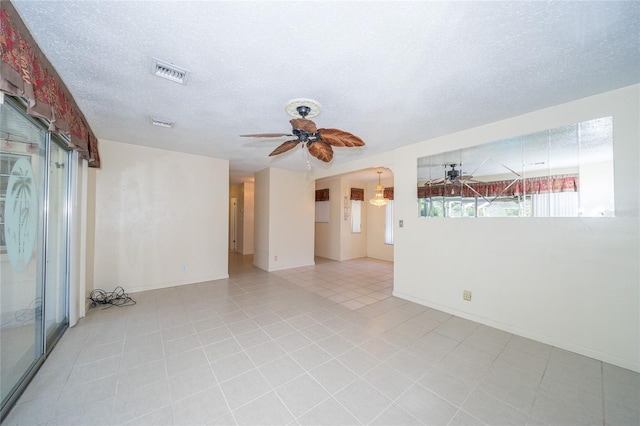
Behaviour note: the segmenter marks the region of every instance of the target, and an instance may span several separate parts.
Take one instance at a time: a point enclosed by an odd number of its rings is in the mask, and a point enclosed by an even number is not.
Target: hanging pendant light
[[[373,198],[369,200],[370,204],[374,205],[375,206],[380,207],[388,204],[388,199],[384,198],[384,187],[381,185],[380,180],[381,171],[377,171],[378,175],[379,181],[378,185],[376,187],[375,194],[374,198]]]

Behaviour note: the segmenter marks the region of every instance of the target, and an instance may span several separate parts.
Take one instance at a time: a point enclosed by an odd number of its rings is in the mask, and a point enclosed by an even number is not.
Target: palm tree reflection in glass
[[[30,161],[26,158],[21,158],[14,164],[9,178],[5,208],[5,233],[7,253],[14,271],[19,272],[25,271],[31,260],[35,244],[36,231],[37,199],[37,193],[35,185],[35,178]]]

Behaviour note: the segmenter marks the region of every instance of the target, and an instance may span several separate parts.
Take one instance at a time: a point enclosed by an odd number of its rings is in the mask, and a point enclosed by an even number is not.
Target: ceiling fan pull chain
[[[303,145],[303,149],[305,153],[305,168],[307,171],[311,171],[312,167],[310,162],[309,159],[309,154],[308,149],[304,149],[304,143]]]

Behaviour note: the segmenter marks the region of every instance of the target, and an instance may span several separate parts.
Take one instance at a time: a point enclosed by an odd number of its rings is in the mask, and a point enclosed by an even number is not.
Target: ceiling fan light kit
[[[308,117],[313,117],[318,115],[322,109],[320,103],[314,100],[303,98],[297,98],[285,103],[285,111],[294,117],[290,122],[292,129],[292,133],[268,133],[239,135],[243,137],[257,137],[261,138],[270,137],[292,136],[296,138],[284,142],[269,154],[269,156],[279,155],[292,149],[299,144],[307,149],[309,154],[326,163],[332,161],[334,153],[332,147],[353,147],[366,145],[362,139],[348,132],[339,129],[325,128],[318,129],[313,121],[309,120]],[[307,169],[310,167],[307,161]]]

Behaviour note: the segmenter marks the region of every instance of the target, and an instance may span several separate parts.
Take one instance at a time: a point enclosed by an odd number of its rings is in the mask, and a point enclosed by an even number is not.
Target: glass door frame
[[[62,325],[58,327],[55,331],[48,336],[46,327],[47,315],[46,303],[43,303],[42,321],[43,333],[43,345],[45,358],[48,355],[68,327],[69,321],[70,268],[70,260],[71,252],[70,248],[71,240],[71,208],[72,208],[71,197],[72,159],[73,159],[72,151],[68,146],[68,139],[59,135],[54,135],[50,132],[48,132],[46,144],[47,153],[46,154],[46,193],[45,234],[45,250],[43,258],[44,262],[44,275],[43,292],[46,293],[46,287],[48,274],[49,256],[48,250],[50,246],[49,236],[50,218],[50,204],[51,188],[50,183],[52,145],[56,144],[60,149],[66,153],[66,184],[64,190],[64,222],[65,228],[64,237],[64,264],[59,266],[64,267],[63,280],[63,303],[64,319]]]
[[[43,176],[38,178],[38,185],[42,185],[42,190],[38,197],[39,204],[38,219],[42,234],[38,234],[36,245],[36,272],[35,277],[36,297],[42,297],[40,313],[36,308],[34,323],[35,328],[34,337],[34,359],[29,368],[24,372],[19,380],[0,403],[0,421],[4,420],[13,406],[24,391],[67,328],[69,323],[70,265],[71,243],[71,218],[72,198],[71,188],[74,175],[73,169],[77,165],[73,160],[74,156],[68,146],[68,139],[58,135],[53,136],[48,130],[48,123],[44,120],[34,118],[26,114],[26,104],[22,99],[0,94],[0,107],[7,108],[13,108],[27,120],[44,131],[44,139],[43,144],[40,148],[39,161],[45,162],[42,171]],[[47,283],[47,255],[49,240],[49,227],[51,148],[54,143],[66,152],[66,186],[64,190],[64,213],[65,231],[63,237],[65,242],[63,268],[63,281],[64,319],[60,326],[47,339],[46,326],[46,292],[45,287]],[[44,155],[41,154],[44,149]]]

